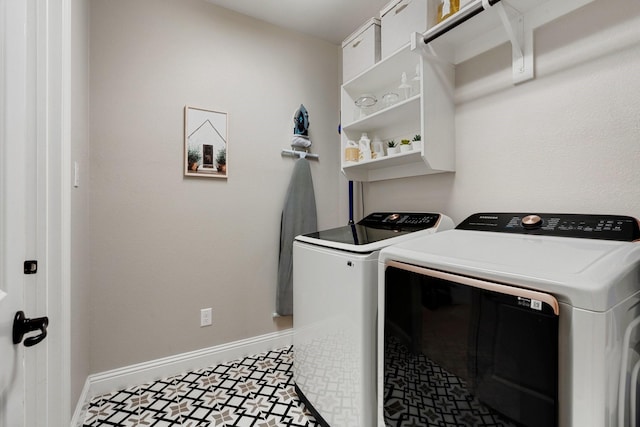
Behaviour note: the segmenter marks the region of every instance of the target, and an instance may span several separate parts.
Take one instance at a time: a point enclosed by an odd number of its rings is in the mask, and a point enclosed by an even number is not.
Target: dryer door
[[[512,286],[494,283],[388,260],[385,275],[384,341],[384,417],[389,426],[411,420],[417,425],[447,425],[557,427],[558,375],[558,302],[553,296]]]

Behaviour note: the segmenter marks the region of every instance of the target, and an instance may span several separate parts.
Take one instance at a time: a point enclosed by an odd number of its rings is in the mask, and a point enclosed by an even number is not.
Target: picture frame
[[[192,177],[223,178],[228,178],[228,113],[189,106],[185,106],[184,111],[184,175]]]

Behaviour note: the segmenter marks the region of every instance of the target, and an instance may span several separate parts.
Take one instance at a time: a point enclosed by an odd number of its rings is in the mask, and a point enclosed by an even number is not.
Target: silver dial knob
[[[522,226],[526,229],[532,229],[539,228],[542,224],[542,219],[540,216],[536,215],[528,215],[523,218],[521,222]]]

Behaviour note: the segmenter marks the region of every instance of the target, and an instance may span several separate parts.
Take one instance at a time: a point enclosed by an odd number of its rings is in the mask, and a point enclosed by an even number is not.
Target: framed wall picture
[[[215,178],[227,178],[228,168],[228,147],[227,130],[228,126],[227,113],[188,106],[185,106],[184,115],[185,122],[184,143],[184,175]]]

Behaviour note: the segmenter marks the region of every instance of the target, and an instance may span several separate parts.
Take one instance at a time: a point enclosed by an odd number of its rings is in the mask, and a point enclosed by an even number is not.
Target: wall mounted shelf
[[[343,129],[348,132],[379,132],[386,128],[406,122],[414,122],[419,119],[420,103],[420,95],[415,95],[408,99],[400,102],[392,106],[383,109],[361,119],[357,119],[353,123],[346,125]]]
[[[450,18],[422,33],[415,33],[411,39],[411,50],[418,49],[454,64],[458,64],[500,45],[511,41],[513,54],[513,73],[514,83],[520,83],[534,77],[533,33],[536,29],[595,0],[545,0],[504,0],[495,2],[484,0],[475,0]],[[471,18],[465,20],[465,15],[472,14]],[[458,26],[456,21],[461,21]]]
[[[443,172],[454,171],[454,111],[453,99],[454,67],[448,64],[430,64],[421,56],[410,50],[408,45],[343,85],[341,90],[343,173],[352,181],[372,181]],[[370,139],[380,138],[385,146],[388,141],[393,139],[399,144],[402,138],[411,140],[417,133],[423,136],[422,149],[376,159],[353,163],[344,161],[344,153],[349,139],[357,143],[363,133],[367,133]],[[402,99],[390,106],[384,106],[363,116],[354,102],[364,94],[373,94],[380,101],[386,93],[396,93],[400,99],[404,96],[400,87],[403,72],[412,86],[412,92],[407,99]],[[378,101],[377,106],[384,102]]]
[[[413,33],[407,45],[342,85],[341,91],[342,131],[342,171],[348,179],[358,181],[371,181],[455,171],[455,107],[453,97],[456,65],[507,42],[512,43],[513,83],[521,83],[534,77],[533,31],[534,30],[595,0],[475,0],[450,18],[422,33]],[[410,139],[416,134],[421,134],[423,142],[421,150],[367,161],[353,163],[343,161],[348,140],[358,142],[362,133],[367,133],[370,139],[377,137],[384,141],[391,140]],[[402,96],[398,89],[402,72],[410,79],[418,74],[419,80],[412,80],[414,86],[412,95],[407,99],[362,117],[355,105],[356,99],[365,94],[372,94],[380,100],[385,93],[392,92]]]
[[[410,151],[364,162],[350,163],[343,165],[343,170],[350,180],[367,182],[398,178],[409,176],[426,174],[426,168],[421,151]]]

